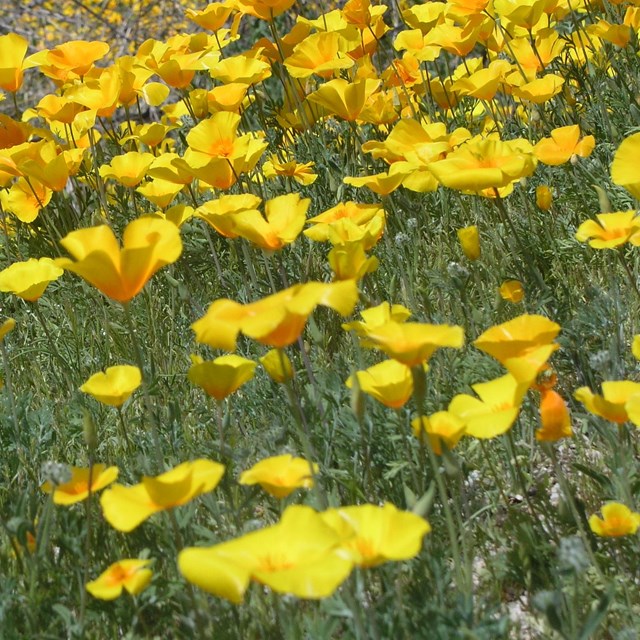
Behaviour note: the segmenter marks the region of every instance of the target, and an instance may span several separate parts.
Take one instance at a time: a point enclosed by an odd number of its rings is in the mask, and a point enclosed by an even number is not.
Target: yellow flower
[[[625,187],[636,199],[640,199],[640,178],[638,174],[638,158],[640,158],[640,132],[628,137],[621,143],[616,152],[611,167],[611,176],[614,183],[621,186]]]
[[[554,341],[560,330],[559,325],[543,316],[524,314],[507,322],[491,327],[480,335],[474,342],[474,346],[495,358],[502,364],[520,381],[532,381],[558,346]]]
[[[207,394],[220,401],[237,390],[241,386],[252,378],[257,365],[254,361],[232,354],[227,354],[219,357],[212,361],[203,361],[198,357],[192,357],[193,363],[188,372],[188,379],[203,389]]]
[[[293,378],[294,372],[291,361],[283,349],[273,349],[259,359],[260,362],[271,378],[278,383],[284,383]]]
[[[478,229],[476,226],[472,226],[458,229],[457,233],[460,244],[467,259],[474,261],[478,259],[481,253]]]
[[[362,321],[355,321],[343,324],[342,327],[345,330],[353,330],[359,338],[363,346],[369,347],[373,347],[374,343],[367,341],[367,336],[369,332],[386,324],[391,321],[401,323],[405,322],[411,315],[411,311],[402,305],[396,304],[392,305],[388,302],[384,302],[379,305],[366,309],[361,312]]]
[[[601,396],[593,393],[588,387],[581,387],[574,393],[574,397],[583,404],[588,411],[593,414],[622,425],[629,420],[627,406],[635,396],[640,396],[640,383],[624,380],[622,381],[606,381],[601,384],[602,392]],[[631,404],[632,409],[637,405]]]
[[[295,193],[280,196],[265,202],[265,216],[253,208],[236,213],[233,218],[233,231],[258,246],[269,251],[276,251],[295,241],[302,230],[306,221],[306,213],[311,202],[309,198],[300,198],[299,194]]]
[[[546,185],[539,185],[536,189],[536,204],[540,209],[544,211],[548,211],[551,207],[553,199],[553,195],[550,188]]]
[[[357,566],[372,567],[391,561],[407,560],[414,557],[420,552],[423,537],[432,530],[428,522],[414,513],[399,510],[392,504],[386,502],[383,506],[368,504],[331,509],[320,514],[322,520],[340,535],[341,544]]]
[[[336,32],[323,32],[310,35],[294,47],[293,53],[284,60],[284,65],[293,78],[307,78],[315,73],[322,77],[329,77],[336,71],[354,66],[354,61],[346,55],[347,41]]]
[[[524,297],[524,289],[522,283],[517,280],[508,280],[503,282],[499,289],[500,296],[505,300],[516,304],[521,302]]]
[[[413,377],[409,367],[395,360],[387,360],[366,369],[355,373],[360,389],[386,406],[392,408],[402,407],[406,403],[413,393]],[[346,382],[346,386],[351,389],[353,385],[353,376],[350,376]]]
[[[476,438],[487,439],[496,437],[508,431],[515,421],[519,413],[522,402],[528,388],[528,383],[520,383],[512,375],[508,374],[497,379],[471,386],[480,399],[466,394],[455,395],[447,410],[462,421],[466,428],[465,434]]]
[[[23,80],[24,60],[28,47],[28,41],[21,36],[15,33],[9,33],[0,37],[0,88],[6,91],[14,93],[21,87]]]
[[[152,577],[152,571],[146,568],[152,560],[124,559],[112,564],[96,579],[86,584],[86,590],[96,598],[104,600],[112,600],[120,596],[123,589],[132,595],[137,595],[147,587]]]
[[[374,271],[379,267],[379,260],[374,256],[367,256],[362,242],[355,241],[337,245],[328,253],[328,262],[334,274],[334,280],[361,280],[365,275]]]
[[[239,484],[250,485],[259,484],[268,493],[277,498],[285,498],[298,488],[311,488],[314,483],[313,476],[319,472],[319,466],[315,463],[311,463],[304,459],[295,457],[289,454],[263,459],[248,470],[243,472],[239,479]]]
[[[280,348],[288,346],[297,340],[305,326],[308,317],[318,305],[331,307],[343,316],[351,313],[358,299],[357,284],[352,280],[333,283],[310,282],[293,286],[256,302],[244,305],[228,299],[220,299],[211,304],[206,314],[192,325],[197,341],[213,347],[231,351],[235,349],[237,337],[240,332],[264,344]]]
[[[640,217],[635,210],[601,213],[596,215],[597,221],[591,219],[584,222],[580,225],[576,233],[576,239],[581,242],[588,241],[590,246],[597,249],[616,248],[628,242],[635,246],[640,246]]]
[[[213,490],[219,482],[226,468],[218,463],[203,459],[183,463],[168,471],[155,477],[144,476],[142,483],[129,487],[117,484],[102,494],[101,503],[104,516],[111,526],[120,531],[130,532],[155,513],[182,505],[203,494]]]
[[[81,501],[85,499],[89,496],[89,486],[91,486],[91,493],[94,494],[115,481],[118,476],[118,468],[114,466],[108,468],[103,464],[95,464],[92,468],[91,477],[89,474],[89,468],[70,467],[71,473],[71,479],[63,484],[55,486],[46,481],[42,486],[42,490],[50,494],[53,490],[53,500],[55,504],[67,506]]]
[[[609,502],[601,508],[603,519],[594,514],[589,519],[589,525],[592,531],[599,536],[608,537],[618,537],[635,534],[640,526],[640,514],[632,511],[626,506],[620,503],[614,502]]]
[[[50,258],[31,258],[26,261],[14,263],[0,272],[0,292],[10,292],[28,301],[36,301],[44,292],[49,283],[56,280],[63,274],[63,270]]]
[[[287,508],[278,524],[244,535],[239,538],[207,548],[186,548],[178,556],[179,569],[188,581],[208,592],[237,604],[241,603],[251,580],[261,583],[280,593],[287,593],[301,598],[318,599],[330,596],[347,577],[353,568],[353,562],[340,547],[340,536],[310,507],[293,505]]]
[[[437,455],[442,455],[442,445],[444,444],[448,450],[453,449],[464,434],[466,429],[465,423],[457,416],[449,411],[441,411],[435,413],[428,417],[424,416],[415,418],[411,423],[415,436],[420,438],[422,430],[428,437],[432,448]]]
[[[97,400],[110,406],[120,407],[141,384],[141,373],[138,367],[129,365],[120,365],[107,368],[105,372],[99,372],[91,376],[80,388],[80,390],[92,396]]]
[[[569,161],[575,155],[582,157],[588,157],[595,146],[595,139],[592,135],[584,137],[580,141],[580,129],[578,125],[571,125],[565,127],[557,128],[551,131],[551,137],[540,140],[534,147],[534,152],[539,161],[548,165],[557,166]]]
[[[465,192],[485,194],[485,190],[499,189],[510,185],[524,177],[531,175],[535,169],[537,161],[529,142],[523,139],[515,139],[504,142],[494,138],[475,138],[468,141],[447,155],[445,159],[429,163],[429,169],[444,186]]]
[[[410,367],[426,363],[434,352],[439,348],[446,347],[461,348],[464,343],[464,332],[462,328],[457,326],[414,323],[389,321],[380,327],[369,329],[366,334],[367,346],[372,346],[381,350],[389,356]]]
[[[541,441],[556,441],[562,438],[573,436],[570,413],[564,400],[557,392],[552,389],[541,389],[540,416],[541,427],[535,431],[536,440]]]
[[[370,79],[363,79],[350,83],[340,77],[325,83],[307,97],[308,100],[325,108],[330,115],[334,115],[344,120],[353,122],[358,118],[366,103],[379,86],[381,81]]]
[[[123,248],[119,246],[111,227],[104,225],[82,229],[69,233],[60,243],[76,260],[60,258],[55,262],[64,269],[75,272],[110,298],[124,303],[129,301],[140,292],[146,283],[160,268],[177,260],[182,252],[182,245],[179,229],[172,223],[162,219],[151,217],[144,217],[133,221],[126,226],[123,236]]]
[[[100,167],[99,173],[102,178],[111,178],[119,182],[124,186],[132,188],[138,185],[145,176],[150,166],[156,160],[152,153],[132,151],[124,154],[115,156],[110,163]]]
[[[0,326],[0,343],[7,334],[15,328],[16,322],[14,318],[7,318]]]

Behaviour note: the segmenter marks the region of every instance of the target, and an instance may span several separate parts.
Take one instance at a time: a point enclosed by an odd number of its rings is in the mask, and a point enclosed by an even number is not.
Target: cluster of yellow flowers
[[[18,227],[43,223],[34,233],[41,233],[57,195],[69,188],[92,190],[99,202],[98,226],[78,213],[77,226],[58,240],[70,257],[28,257],[0,271],[0,288],[33,304],[68,271],[126,308],[160,269],[176,263],[183,254],[182,225],[197,219],[230,243],[240,239],[262,250],[266,260],[305,236],[313,242],[331,244],[327,259],[332,281],[298,282],[250,303],[219,297],[192,326],[197,344],[228,352],[210,361],[194,354],[187,378],[219,403],[254,378],[258,363],[233,353],[242,335],[270,349],[260,361],[273,380],[287,386],[295,374],[285,350],[298,341],[318,305],[349,317],[361,300],[361,281],[380,266],[373,252],[386,231],[390,194],[401,188],[421,194],[443,189],[487,199],[508,224],[505,200],[542,165],[557,166],[589,157],[597,141],[577,124],[541,130],[536,124],[545,106],[560,95],[572,100],[581,88],[553,71],[554,61],[563,58],[577,65],[603,65],[610,47],[626,47],[640,32],[639,2],[610,2],[625,11],[620,24],[585,19],[595,3],[584,0],[452,0],[414,5],[402,13],[406,26],[392,40],[397,56],[383,68],[377,53],[389,28],[386,5],[354,0],[315,19],[299,17],[288,33],[280,35],[276,18],[293,8],[294,0],[225,0],[185,14],[199,32],[147,40],[134,51],[100,67],[112,49],[105,41],[75,39],[28,55],[28,40],[14,32],[0,37],[0,88],[15,101],[15,117],[0,114],[0,211],[7,242]],[[421,389],[431,356],[441,348],[462,349],[465,331],[459,326],[408,321],[413,311],[387,301],[360,310],[361,319],[342,324],[364,346],[390,358],[352,374],[345,384],[395,410],[415,398],[417,414],[411,423],[416,439],[438,457],[457,446],[464,436],[487,441],[510,431],[530,390],[539,394],[538,442],[554,442],[573,435],[570,412],[548,371],[561,326],[542,315],[526,313],[484,330],[472,344],[499,362],[507,373],[472,385],[475,394],[458,393],[443,410],[423,416]],[[385,503],[317,510],[290,504],[276,524],[210,548],[183,548],[177,562],[187,581],[238,604],[252,580],[303,598],[328,597],[354,569],[417,556],[430,525],[423,518]],[[362,155],[384,163],[385,171],[343,177],[344,184],[376,193],[380,203],[342,201],[307,218],[313,202],[296,191],[318,180],[314,161],[299,162],[292,144],[276,147],[248,115],[269,102],[269,83],[278,80],[284,88],[283,104],[268,104],[284,140],[294,140],[333,118],[358,131]],[[224,465],[201,458],[129,487],[116,484],[103,492],[100,501],[105,519],[118,531],[130,532],[157,512],[174,509],[214,489],[224,474]],[[278,499],[298,488],[311,488],[322,469],[311,460],[284,455],[263,460],[240,476],[240,484],[258,484]],[[574,237],[598,250],[640,244],[640,218],[636,209],[600,213],[580,225]],[[640,423],[640,382],[603,382],[601,396],[582,386],[574,395],[593,414],[616,423]],[[146,379],[141,366],[119,365],[93,375],[79,389],[118,410]],[[152,580],[149,559],[119,561],[86,587],[95,597],[111,599],[123,592],[138,593]],[[114,483],[119,469],[97,464],[73,470],[69,483],[43,486],[57,504],[74,504]],[[640,200],[640,132],[619,144],[610,167],[612,181]],[[603,537],[636,533],[640,515],[613,502],[590,520],[592,530]],[[25,75],[36,71],[53,83],[54,89],[23,111],[18,106]],[[264,20],[272,35],[237,53],[242,21]],[[466,258],[481,260],[480,231],[475,224],[457,232]],[[136,212],[117,239],[112,212],[119,196]],[[524,297],[523,284],[509,279],[499,288],[502,298],[518,304]],[[529,125],[529,137],[504,138],[504,124],[511,117]],[[157,5],[139,3],[130,13],[157,20]],[[550,210],[552,191],[543,185],[535,195],[539,209]],[[437,60],[460,63],[446,76],[439,75]],[[144,103],[160,116],[149,123],[141,114]],[[14,325],[9,320],[0,329],[0,341]],[[120,16],[120,2],[108,10]],[[455,119],[469,126],[448,126]]]

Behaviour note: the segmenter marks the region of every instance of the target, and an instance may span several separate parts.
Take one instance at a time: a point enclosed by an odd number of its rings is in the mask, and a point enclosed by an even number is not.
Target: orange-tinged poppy
[[[221,299],[212,303],[204,316],[192,325],[197,341],[213,347],[231,351],[235,349],[237,337],[240,332],[264,344],[279,348],[285,347],[296,341],[304,328],[308,317],[317,305],[328,306],[344,316],[351,313],[358,299],[358,289],[354,280],[331,283],[310,282],[293,286],[256,302],[244,305],[228,299]]]
[[[124,589],[133,596],[142,592],[148,585],[152,577],[152,571],[146,567],[153,561],[146,559],[124,559],[110,565],[97,579],[86,583],[86,589],[93,597],[104,600],[113,600],[120,596]]]
[[[597,221],[592,219],[583,222],[579,227],[576,233],[576,240],[583,242],[588,241],[589,245],[596,249],[607,249],[620,247],[628,242],[635,246],[640,246],[640,217],[636,210],[596,214]]]
[[[634,535],[640,526],[640,513],[633,512],[630,508],[623,504],[615,502],[610,502],[601,507],[602,519],[595,514],[589,517],[589,524],[590,528],[596,535],[604,537],[619,537],[627,535]]]
[[[513,94],[523,100],[537,104],[543,104],[562,91],[563,86],[565,81],[563,77],[555,74],[547,74],[542,77],[523,84],[516,84],[512,86],[512,90]],[[513,74],[507,79],[513,78]]]
[[[379,305],[363,310],[360,314],[363,321],[355,321],[343,324],[342,327],[345,330],[353,330],[359,338],[363,346],[373,347],[373,343],[367,342],[367,336],[369,332],[386,324],[391,321],[400,323],[404,322],[412,315],[410,311],[402,305],[396,304],[392,305],[388,302],[384,302]]]
[[[117,407],[121,406],[141,384],[142,378],[141,373],[138,367],[130,365],[120,365],[107,368],[105,372],[99,372],[91,376],[80,388],[81,391],[90,395],[100,402],[107,405]]]
[[[290,594],[299,598],[318,599],[330,596],[347,577],[353,568],[353,561],[340,546],[341,537],[319,514],[309,507],[294,505],[285,510],[279,523],[208,548],[185,548],[178,556],[179,569],[188,581],[208,592],[237,604],[241,603],[251,580],[267,586],[277,592]]]
[[[105,464],[94,464],[91,469],[91,476],[88,468],[70,467],[71,475],[71,479],[65,483],[55,486],[49,482],[45,482],[42,486],[42,490],[48,493],[53,492],[53,500],[55,504],[68,506],[84,500],[88,497],[90,492],[94,494],[115,481],[118,476],[118,468],[114,466],[107,468]]]
[[[203,459],[183,463],[156,477],[143,477],[142,483],[129,487],[117,484],[103,493],[101,497],[101,504],[104,516],[111,526],[119,531],[130,532],[155,513],[182,505],[205,493],[212,491],[218,484],[226,468],[219,463]]]
[[[232,354],[227,354],[210,361],[205,361],[196,356],[192,356],[193,363],[188,372],[188,379],[200,387],[209,395],[218,401],[222,400],[233,393],[253,377],[257,365],[254,361]]]
[[[54,260],[47,258],[31,258],[26,261],[14,263],[0,272],[0,291],[12,293],[28,301],[33,302],[39,299],[44,292],[49,283],[56,280],[63,274],[63,270],[55,264]]]
[[[106,225],[82,229],[69,233],[60,243],[73,256],[74,260],[62,258],[57,260],[56,264],[66,270],[76,273],[98,289],[108,297],[123,303],[127,302],[140,292],[148,280],[161,268],[176,261],[182,252],[182,244],[179,230],[173,223],[159,218],[147,217],[135,220],[128,224],[124,231],[122,249],[110,227]]]
[[[324,242],[329,240],[331,226],[340,221],[347,219],[351,221],[357,226],[362,227],[375,218],[380,218],[384,224],[385,216],[384,210],[380,205],[374,204],[362,204],[349,201],[345,203],[342,202],[318,215],[308,219],[306,222],[312,224],[312,227],[304,231],[304,235],[315,241]]]
[[[53,191],[45,185],[36,180],[31,179],[28,183],[25,178],[20,177],[17,181],[13,183],[9,189],[0,191],[0,203],[5,211],[9,212],[22,222],[27,223],[33,222],[38,216],[40,212],[50,201],[52,197]]]
[[[632,401],[636,396],[640,396],[640,383],[625,380],[621,381],[606,381],[601,384],[602,395],[595,394],[587,387],[581,387],[574,392],[574,397],[583,404],[590,413],[621,425],[629,420],[629,415],[627,409],[629,405],[633,411],[637,406],[637,400]]]
[[[536,189],[535,196],[536,194],[536,205],[544,211],[549,211],[551,207],[553,200],[553,195],[551,189],[546,185],[539,185]]]
[[[224,236],[230,238],[237,238],[239,234],[235,231],[234,222],[235,216],[243,211],[254,210],[259,213],[257,209],[261,201],[259,197],[252,194],[234,194],[230,195],[224,195],[216,199],[206,202],[196,210],[195,216],[204,220],[219,233]]]
[[[319,467],[317,463],[311,463],[304,458],[293,457],[290,453],[285,455],[270,457],[258,462],[240,475],[239,483],[245,485],[252,485],[259,484],[264,491],[277,498],[285,498],[298,488],[308,489],[314,486],[313,476],[318,473]]]
[[[265,204],[265,215],[254,209],[249,209],[237,212],[233,217],[233,232],[265,250],[270,251],[276,251],[295,241],[302,230],[306,221],[306,213],[311,202],[309,198],[300,198],[299,193],[291,193],[268,200]]]
[[[9,33],[0,37],[0,88],[12,93],[18,91],[22,85],[23,80],[24,60],[28,47],[28,41],[21,36],[15,33]]]
[[[110,48],[106,42],[74,40],[65,42],[50,50],[41,51],[27,58],[27,63],[39,66],[41,72],[56,81],[62,83],[75,77],[82,77],[89,71],[95,62],[103,57],[109,52]]]
[[[539,409],[541,426],[535,431],[536,440],[553,442],[566,437],[571,437],[573,433],[571,425],[571,418],[567,405],[562,397],[554,389],[542,389]]]
[[[214,32],[218,31],[225,23],[233,10],[233,4],[227,0],[222,2],[214,2],[209,4],[203,9],[198,11],[190,8],[185,9],[185,16],[201,27]]]
[[[236,83],[240,83],[246,85],[250,85],[259,83],[271,76],[271,68],[269,64],[261,59],[244,55],[239,55],[226,58],[222,60],[209,70],[211,77],[225,84]]]
[[[291,178],[301,185],[308,186],[316,181],[318,174],[312,172],[312,168],[315,162],[299,163],[295,160],[291,160],[282,162],[273,154],[262,166],[262,170],[265,177],[269,179],[278,176]]]

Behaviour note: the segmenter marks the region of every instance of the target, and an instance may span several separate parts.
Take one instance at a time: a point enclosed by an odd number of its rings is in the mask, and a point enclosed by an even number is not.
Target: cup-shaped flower
[[[636,395],[640,401],[640,383],[624,380],[622,381],[606,381],[601,384],[602,395],[595,394],[587,387],[581,387],[575,391],[574,396],[579,402],[583,403],[586,409],[591,413],[618,424],[623,424],[629,420],[628,405]],[[635,403],[630,406],[635,407]]]
[[[474,346],[495,358],[502,364],[520,381],[532,381],[558,346],[554,341],[561,328],[558,324],[543,316],[524,314],[506,322],[492,327],[480,335],[474,342]]]
[[[124,590],[133,595],[137,595],[147,587],[152,577],[152,571],[146,567],[153,561],[146,559],[123,559],[112,564],[96,579],[86,584],[86,590],[96,598],[104,600],[113,600],[120,596]]]
[[[339,203],[339,204],[306,221],[314,226],[304,231],[304,235],[318,242],[324,242],[329,240],[329,235],[331,226],[341,220],[348,219],[358,226],[363,227],[374,218],[380,218],[382,222],[382,228],[384,227],[385,217],[384,209],[379,205],[375,204],[362,204],[350,201]]]
[[[264,491],[277,498],[285,498],[298,488],[310,488],[314,485],[313,476],[319,472],[319,467],[317,463],[312,463],[302,458],[294,457],[290,454],[265,458],[240,475],[239,484],[252,485],[259,484]]]
[[[536,195],[536,204],[541,210],[545,211],[549,211],[551,207],[553,200],[553,195],[551,189],[546,185],[540,185],[536,187],[535,197]]]
[[[306,221],[306,213],[311,201],[307,198],[300,198],[299,194],[293,193],[280,196],[265,202],[265,216],[255,209],[250,209],[238,212],[233,219],[233,231],[266,251],[276,251],[295,241],[302,230]]]
[[[517,280],[507,280],[500,285],[499,294],[501,298],[509,302],[516,304],[520,303],[523,299],[525,294],[523,286],[521,282]]]
[[[589,245],[596,249],[603,249],[616,248],[628,242],[635,246],[640,246],[640,217],[635,210],[596,214],[597,222],[591,219],[584,222],[580,225],[576,233],[576,239],[581,242],[588,241]]]
[[[90,490],[92,494],[96,493],[108,485],[115,481],[118,475],[118,467],[112,466],[107,468],[105,464],[96,464],[91,467],[91,476],[88,468],[83,468],[72,466],[70,467],[71,475],[71,479],[65,483],[55,486],[49,482],[45,482],[42,486],[42,490],[48,493],[53,492],[53,500],[55,504],[68,506],[84,500],[89,496]]]
[[[494,138],[481,139],[475,138],[463,144],[444,158],[429,164],[429,169],[444,186],[465,192],[476,193],[484,192],[485,189],[498,189],[507,186],[524,177],[530,176],[534,172],[537,162],[530,143],[522,138],[504,142]]]
[[[236,0],[235,4],[235,8],[243,14],[248,14],[267,21],[272,21],[274,17],[278,16],[286,11],[294,4],[295,0]]]
[[[555,166],[560,165],[568,161],[575,155],[582,157],[588,157],[595,146],[595,138],[590,135],[580,139],[580,130],[579,125],[572,125],[554,129],[551,133],[551,137],[540,140],[534,147],[534,152],[539,161],[545,164]]]
[[[148,280],[161,268],[176,261],[182,252],[182,245],[179,229],[169,221],[154,217],[143,217],[135,220],[128,224],[123,233],[123,245],[121,249],[111,228],[106,225],[81,229],[70,233],[60,242],[75,260],[60,258],[55,262],[62,268],[75,273],[97,288],[108,297],[123,303],[127,302],[140,292]]]
[[[434,352],[439,348],[446,347],[461,348],[464,343],[464,332],[462,328],[457,326],[388,321],[382,326],[368,330],[366,336],[367,344],[381,350],[390,357],[410,367],[426,363]]]
[[[541,426],[535,432],[536,440],[553,442],[573,435],[569,410],[563,398],[554,389],[542,389],[539,409]]]
[[[355,372],[360,390],[371,396],[386,406],[392,408],[400,408],[408,401],[413,392],[413,378],[410,367],[396,360],[391,359],[372,366],[365,370]],[[346,380],[346,385],[350,390],[353,385],[353,375]]]
[[[23,80],[24,60],[29,44],[27,40],[21,36],[15,33],[9,33],[0,37],[0,89],[14,93],[21,87]]]
[[[138,367],[130,365],[119,365],[117,366],[109,367],[103,372],[99,372],[91,376],[80,388],[80,390],[92,396],[98,401],[113,407],[120,407],[141,384],[141,373]]]
[[[465,433],[465,423],[457,416],[449,411],[441,411],[428,416],[423,416],[413,419],[411,423],[415,436],[420,438],[423,431],[426,434],[432,448],[437,455],[442,455],[443,443],[449,451],[454,448],[460,439]]]
[[[604,537],[618,537],[635,534],[640,526],[640,513],[634,512],[625,505],[615,502],[610,502],[601,507],[602,519],[595,514],[589,517],[589,527],[596,535]]]
[[[520,411],[521,404],[529,386],[529,382],[521,383],[509,373],[497,379],[472,385],[472,387],[479,399],[467,394],[456,395],[449,404],[448,411],[453,414],[465,424],[465,434],[480,439],[488,439],[496,437],[508,431],[515,421]]]
[[[344,316],[352,312],[358,298],[358,290],[354,280],[331,283],[310,282],[293,286],[256,302],[244,305],[227,299],[221,299],[212,303],[204,316],[192,325],[197,341],[213,347],[234,351],[237,337],[240,332],[264,344],[280,348],[288,346],[298,339],[306,323],[308,317],[317,305],[328,306]]]
[[[341,78],[336,78],[325,83],[307,97],[308,100],[325,108],[330,114],[347,121],[356,121],[367,101],[380,85],[380,80],[364,78],[351,83]]]
[[[388,302],[384,302],[379,305],[366,309],[361,312],[362,321],[355,321],[343,324],[342,328],[346,330],[353,330],[359,338],[363,346],[372,347],[373,343],[366,342],[366,337],[370,331],[382,326],[390,321],[401,323],[405,322],[411,315],[411,311],[402,305],[396,304],[392,305]]]
[[[329,253],[327,258],[334,275],[334,280],[361,280],[365,275],[374,271],[379,267],[379,260],[374,256],[367,256],[362,240],[355,242],[349,242],[335,246]]]
[[[132,188],[138,185],[142,180],[155,159],[153,154],[146,152],[131,151],[124,154],[115,156],[110,163],[100,167],[99,173],[102,178],[110,178],[115,180],[125,186]]]
[[[414,513],[399,510],[392,504],[386,503],[382,506],[368,504],[331,509],[320,514],[322,518],[341,538],[341,544],[358,567],[373,567],[389,561],[406,560],[415,557],[421,550],[423,537],[432,530],[428,522]]]
[[[16,322],[14,318],[7,318],[0,326],[0,343],[7,334],[15,328]]]
[[[251,580],[261,583],[280,593],[287,593],[304,599],[320,599],[330,596],[347,577],[353,568],[353,562],[340,546],[340,536],[334,529],[324,522],[320,514],[305,506],[290,506],[284,511],[281,521],[277,524],[209,548],[187,548],[179,553],[178,562],[180,570],[187,580],[208,592],[236,603],[241,603]]]
[[[142,483],[129,487],[117,484],[102,494],[101,503],[104,516],[111,526],[120,531],[130,532],[155,513],[182,505],[203,494],[213,490],[219,482],[224,472],[225,467],[218,463],[203,459],[183,463],[168,471],[155,477],[143,477]]]
[[[611,173],[612,181],[616,184],[625,187],[635,198],[640,200],[640,177],[638,174],[638,159],[640,156],[640,132],[628,137],[621,143],[616,152],[611,167]]]
[[[234,229],[234,219],[239,213],[249,210],[253,210],[259,215],[257,208],[261,201],[260,197],[250,194],[235,194],[231,195],[224,195],[216,199],[206,202],[196,209],[195,216],[204,220],[218,232],[225,237],[234,238],[238,237],[238,233]]]
[[[278,383],[284,383],[292,379],[294,375],[294,371],[291,361],[283,349],[273,349],[259,359],[262,365],[271,379]]]
[[[474,261],[480,257],[481,252],[479,235],[477,226],[472,226],[458,229],[457,233],[460,244],[462,248],[463,252],[467,259]]]
[[[193,363],[188,372],[188,380],[200,387],[210,396],[220,401],[233,393],[241,386],[253,377],[257,364],[253,361],[234,354],[227,354],[219,357],[212,361],[204,361],[196,356],[192,356]]]
[[[31,259],[21,262],[16,262],[0,272],[0,292],[10,292],[28,301],[36,301],[44,292],[49,283],[56,280],[63,274],[63,270],[50,258]]]

